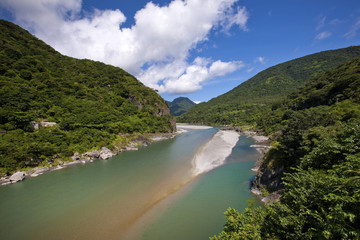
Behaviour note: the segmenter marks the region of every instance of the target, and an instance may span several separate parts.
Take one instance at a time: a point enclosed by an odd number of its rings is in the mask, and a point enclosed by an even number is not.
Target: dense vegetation
[[[360,46],[355,46],[337,50],[326,51],[310,55],[280,64],[269,68],[259,73],[250,79],[228,92],[207,102],[198,104],[190,110],[177,119],[180,122],[199,123],[217,125],[241,125],[254,124],[254,116],[265,109],[267,109],[270,105],[303,85],[311,79],[321,75],[327,71],[356,57],[360,56]]]
[[[281,184],[271,188],[263,185],[265,192],[272,192],[283,188],[283,192],[279,202],[269,205],[264,208],[254,208],[252,204],[242,214],[231,208],[226,213],[227,220],[223,233],[212,239],[360,239],[360,57],[353,60],[334,69],[307,83],[303,88],[289,95],[281,101],[275,104],[260,116],[256,117],[258,127],[263,129],[269,134],[276,132],[278,136],[273,148],[268,152],[261,167],[261,171],[282,169],[283,178]]]
[[[179,116],[183,114],[196,104],[188,98],[184,97],[179,97],[170,102],[168,102],[168,103],[170,110],[171,115],[175,116]]]
[[[59,53],[21,28],[9,22],[0,20],[0,170],[7,173],[26,166],[35,166],[44,161],[54,161],[54,158],[66,158],[70,156],[76,151],[81,152],[103,146],[113,147],[112,143],[119,140],[118,133],[151,132],[173,132],[173,119],[169,113],[168,104],[154,91],[146,87],[132,76],[121,69],[98,62],[87,60],[80,60],[64,56]],[[41,127],[37,130],[32,126],[42,122],[53,122],[57,124],[53,127]]]

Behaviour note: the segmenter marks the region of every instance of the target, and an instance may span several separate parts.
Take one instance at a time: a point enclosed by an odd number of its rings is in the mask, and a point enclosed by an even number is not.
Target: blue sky
[[[207,101],[230,90],[268,67],[299,57],[325,50],[336,49],[360,44],[360,1],[356,0],[315,0],[242,0],[179,0],[173,1],[155,0],[151,3],[146,0],[134,0],[130,1],[108,0],[97,1],[93,0],[0,0],[0,18],[8,20],[20,25],[62,53],[73,57],[93,59],[124,68],[150,87],[157,89],[166,100],[172,100],[179,96],[185,96],[195,101]]]

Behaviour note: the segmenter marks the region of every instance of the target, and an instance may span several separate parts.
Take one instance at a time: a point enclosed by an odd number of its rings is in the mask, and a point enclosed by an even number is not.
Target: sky
[[[187,97],[196,102],[204,102],[227,92],[268,67],[306,55],[322,51],[360,45],[360,0],[354,0],[152,0],[39,0],[0,0],[0,18],[10,21],[24,28],[64,55],[82,59],[91,59],[123,68],[149,87],[156,89],[163,98],[170,101],[179,96]]]

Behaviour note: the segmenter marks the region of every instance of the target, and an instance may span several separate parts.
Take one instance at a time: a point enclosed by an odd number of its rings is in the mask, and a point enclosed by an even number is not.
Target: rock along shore
[[[71,166],[93,162],[97,160],[105,160],[110,158],[122,152],[129,151],[136,151],[139,147],[143,146],[147,146],[152,143],[155,142],[168,139],[175,137],[178,133],[175,133],[164,133],[146,134],[147,136],[143,134],[132,134],[134,137],[130,143],[121,147],[117,147],[112,151],[106,147],[102,147],[99,152],[99,150],[95,150],[87,152],[81,154],[77,152],[71,157],[71,161],[68,162],[58,161],[58,165],[54,166],[51,165],[46,167],[36,167],[29,170],[23,171],[18,171],[10,176],[0,178],[0,187],[6,185],[11,184],[22,181],[27,178],[36,177],[42,174],[66,168]]]
[[[262,190],[264,189],[266,190],[265,186],[259,183],[260,179],[266,175],[275,175],[282,171],[282,169],[278,169],[274,170],[270,173],[264,172],[261,168],[265,155],[269,151],[271,147],[270,142],[271,144],[271,139],[268,137],[262,135],[264,134],[260,131],[257,131],[252,129],[248,129],[243,127],[225,127],[229,130],[234,130],[245,136],[253,138],[257,144],[252,145],[249,147],[254,147],[261,154],[254,166],[251,170],[256,173],[255,179],[251,183],[251,192],[256,195],[260,198],[262,202],[267,203],[273,203],[279,200],[281,196],[281,191],[276,191],[272,193],[267,193],[269,192]]]

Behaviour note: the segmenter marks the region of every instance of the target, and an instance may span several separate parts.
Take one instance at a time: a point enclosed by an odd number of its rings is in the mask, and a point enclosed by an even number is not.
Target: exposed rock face
[[[176,119],[174,118],[172,119],[171,120],[171,124],[173,128],[173,132],[177,132],[176,121]]]
[[[25,178],[26,174],[25,172],[17,172],[15,173],[8,179],[12,182],[16,182],[21,181]]]
[[[150,139],[143,136],[144,135],[140,135],[132,139],[133,142],[137,144],[144,145],[148,145],[152,142],[151,141]]]
[[[71,157],[73,161],[81,160],[80,159],[80,155],[77,151],[76,153],[73,153],[75,154]]]
[[[257,174],[251,184],[252,185],[251,190],[254,194],[261,196],[263,202],[271,203],[275,202],[279,200],[284,189],[284,186],[281,179],[282,179],[284,171],[284,167],[280,166],[270,170],[266,164],[261,164],[257,170]],[[263,190],[267,190],[265,192],[270,193],[267,195],[262,195]]]
[[[111,152],[111,150],[105,147],[102,147],[100,153],[100,159],[103,159],[104,160],[109,158],[115,155]]]
[[[171,116],[169,106],[164,102],[165,103],[160,102],[156,102],[154,105],[157,107],[153,110],[153,115],[156,116],[160,117],[167,116]],[[132,96],[128,96],[130,97],[128,98],[133,105],[137,106],[139,110],[143,109],[143,105],[140,100]],[[172,128],[172,132],[176,132],[176,120],[174,117],[170,119],[171,124],[173,129]]]
[[[143,107],[141,103],[142,102],[137,101],[133,96],[129,96],[129,99],[132,104],[137,106],[140,111]]]
[[[156,104],[157,108],[158,106],[158,111],[154,114],[157,116],[159,116],[170,115],[170,111],[169,107],[165,105],[161,106],[157,103]]]
[[[253,182],[253,187],[261,189],[265,186],[267,190],[272,191],[276,191],[283,188],[282,182],[281,179],[283,176],[283,172],[284,168],[282,167],[278,167],[280,168],[272,169],[268,169],[264,170],[264,169],[260,169],[260,171],[257,175]]]
[[[89,157],[91,159],[98,159],[100,156],[100,152],[98,150],[94,150],[94,151],[84,153],[83,156],[84,157]]]

